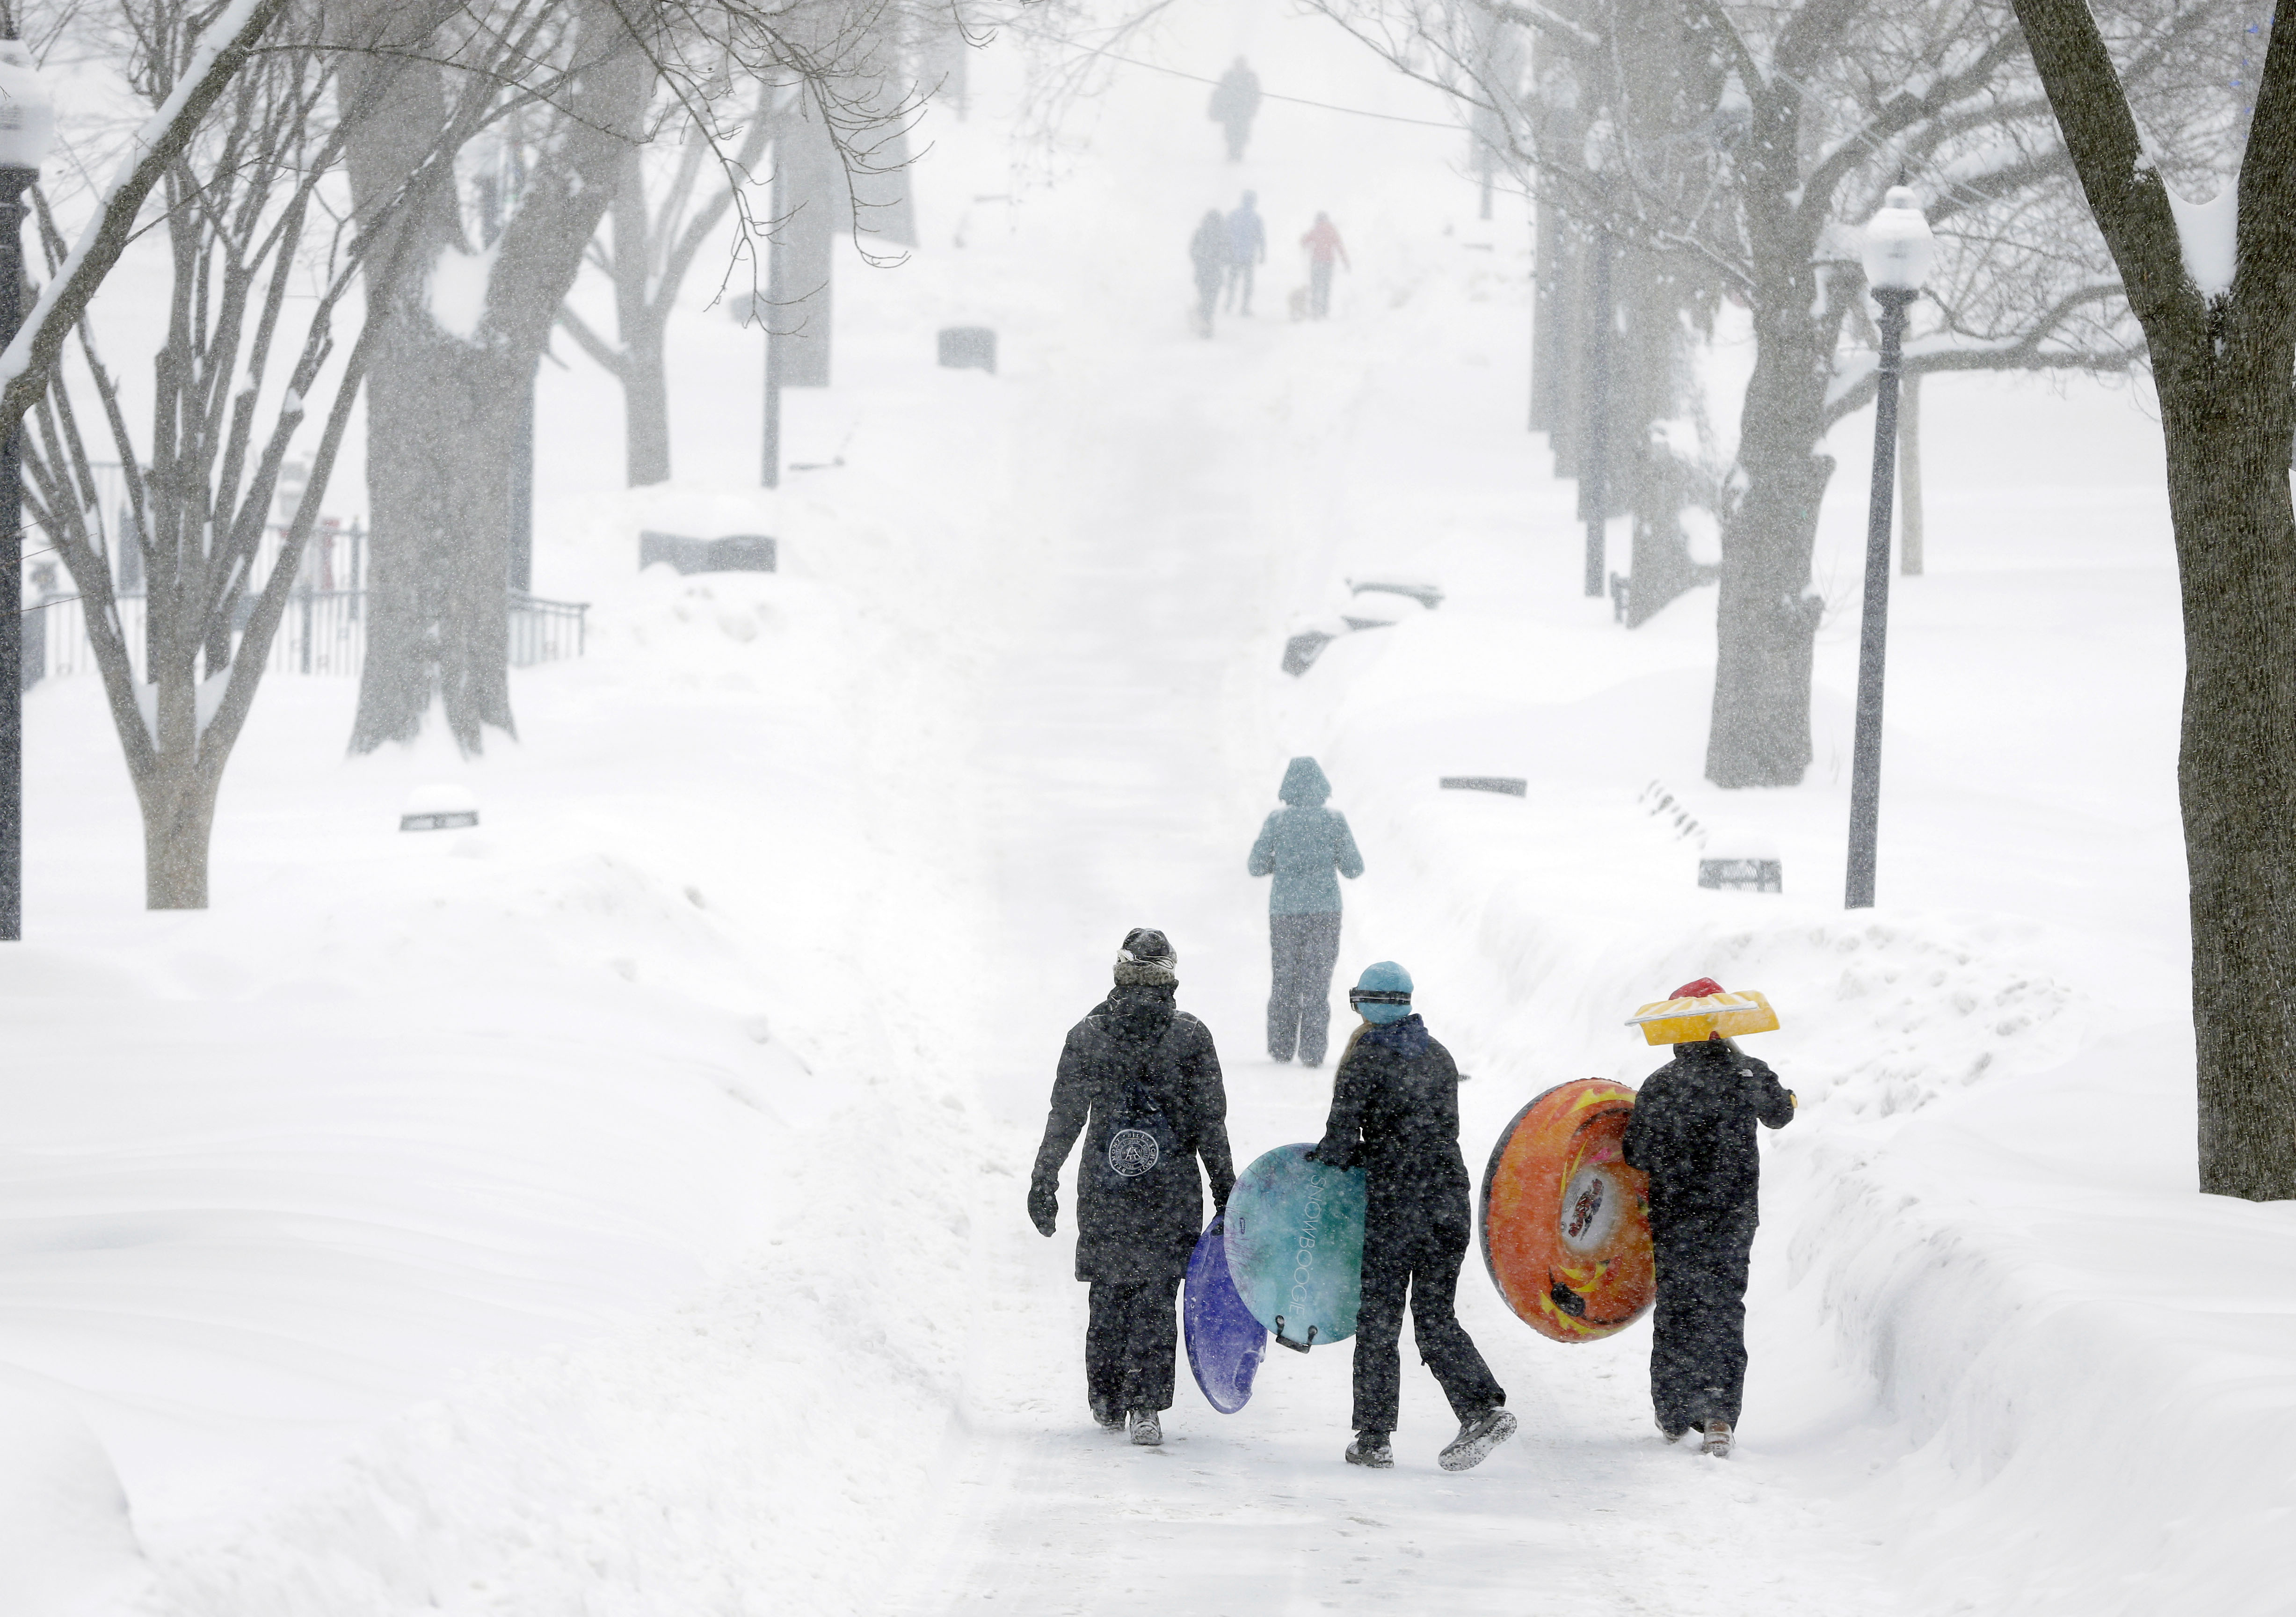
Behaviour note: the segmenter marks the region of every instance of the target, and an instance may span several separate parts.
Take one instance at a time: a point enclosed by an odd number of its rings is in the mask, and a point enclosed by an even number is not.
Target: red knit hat
[[[1676,989],[1669,997],[1676,999],[1711,997],[1726,993],[1725,989],[1711,978],[1702,977]]]

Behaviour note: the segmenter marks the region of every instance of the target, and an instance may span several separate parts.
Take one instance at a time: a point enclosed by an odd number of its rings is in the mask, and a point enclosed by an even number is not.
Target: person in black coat
[[[1226,1134],[1225,1088],[1212,1036],[1200,1020],[1176,1008],[1177,956],[1160,932],[1137,928],[1127,936],[1115,965],[1115,986],[1106,1000],[1070,1030],[1062,1055],[1029,1195],[1029,1217],[1046,1238],[1056,1233],[1059,1176],[1080,1132],[1086,1142],[1078,1173],[1077,1278],[1090,1285],[1086,1358],[1088,1399],[1095,1420],[1111,1431],[1129,1423],[1134,1443],[1161,1443],[1160,1414],[1172,1404],[1177,1343],[1176,1292],[1205,1220],[1198,1162],[1209,1178],[1215,1209],[1224,1211],[1235,1178]]]
[[[1412,980],[1399,964],[1382,961],[1365,970],[1349,998],[1365,1021],[1351,1038],[1339,1066],[1325,1133],[1310,1155],[1317,1161],[1365,1170],[1367,1196],[1361,1293],[1354,1359],[1354,1440],[1344,1455],[1349,1464],[1390,1467],[1399,1400],[1399,1334],[1407,1293],[1420,1356],[1441,1385],[1462,1429],[1438,1460],[1447,1471],[1472,1468],[1516,1430],[1515,1417],[1505,1408],[1505,1395],[1455,1313],[1456,1287],[1471,1235],[1470,1178],[1458,1144],[1458,1073],[1452,1057],[1410,1010]]]
[[[1623,1142],[1624,1161],[1649,1176],[1649,1217],[1655,1248],[1657,1294],[1651,1364],[1652,1401],[1657,1424],[1671,1443],[1695,1427],[1704,1433],[1703,1452],[1726,1457],[1733,1446],[1745,1376],[1744,1302],[1752,1241],[1759,1220],[1759,1161],[1755,1124],[1778,1129],[1793,1120],[1797,1102],[1767,1065],[1718,1036],[1674,1046],[1674,1058],[1643,1081]],[[1725,991],[1710,978],[1677,989],[1672,998],[1700,997]]]
[[[1189,250],[1198,298],[1193,317],[1198,336],[1211,337],[1213,316],[1227,271],[1229,251],[1227,226],[1218,209],[1208,209],[1190,240]]]

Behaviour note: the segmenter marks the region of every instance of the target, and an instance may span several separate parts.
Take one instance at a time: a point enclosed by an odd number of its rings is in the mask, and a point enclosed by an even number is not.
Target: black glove
[[[1035,1182],[1029,1192],[1028,1207],[1030,1219],[1041,1235],[1050,1238],[1056,1233],[1058,1203],[1056,1191],[1053,1186]]]

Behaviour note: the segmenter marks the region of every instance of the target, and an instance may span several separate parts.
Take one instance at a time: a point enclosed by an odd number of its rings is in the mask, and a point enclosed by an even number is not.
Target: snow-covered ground
[[[594,370],[544,371],[538,589],[595,603],[588,656],[516,677],[520,737],[465,763],[442,743],[348,760],[349,681],[274,677],[224,789],[210,912],[145,915],[134,808],[92,679],[45,684],[29,699],[28,943],[0,955],[15,1045],[0,1105],[0,1612],[223,1617],[1016,1612],[2280,1613],[2296,1603],[2274,1552],[2296,1506],[2296,1214],[2194,1194],[2181,858],[2172,782],[2180,646],[2156,431],[2131,391],[1957,378],[1928,387],[1929,573],[1895,591],[1879,908],[1839,907],[1867,417],[1844,424],[1822,536],[1817,764],[1800,791],[1724,795],[1699,781],[1713,649],[1710,588],[1630,635],[1578,592],[1579,529],[1523,419],[1530,268],[1519,203],[1480,223],[1454,134],[1271,103],[1243,165],[1223,163],[1200,84],[1128,68],[1046,148],[1013,146],[1021,53],[1005,40],[980,62],[972,122],[934,114],[917,183],[924,244],[900,270],[840,272],[837,386],[788,397],[789,459],[845,463],[755,490],[758,343],[693,293],[674,332],[677,483],[620,491],[619,400]],[[1648,1421],[1645,1328],[1565,1349],[1515,1323],[1472,1264],[1461,1310],[1523,1418],[1522,1436],[1471,1474],[1433,1469],[1447,1414],[1410,1360],[1395,1472],[1346,1469],[1347,1348],[1270,1363],[1247,1410],[1218,1416],[1184,1379],[1161,1451],[1133,1450],[1086,1418],[1069,1238],[1039,1240],[1021,1209],[1053,1058],[1128,925],[1165,926],[1182,951],[1182,998],[1222,1040],[1240,1159],[1318,1130],[1329,1078],[1263,1059],[1264,899],[1242,857],[1292,752],[1322,758],[1370,866],[1350,890],[1341,974],[1398,957],[1465,1071],[1468,1159],[1539,1088],[1657,1064],[1620,1023],[1632,1006],[1700,973],[1768,992],[1786,1022],[1761,1048],[1806,1102],[1768,1151],[1742,1449],[1725,1466],[1663,1444]],[[1269,89],[1413,119],[1446,115],[1329,29],[1267,4],[1193,4],[1137,49],[1193,73],[1249,53]],[[1274,238],[1254,318],[1187,335],[1187,232],[1254,187]],[[1301,680],[1277,671],[1285,633],[1379,570],[1439,579],[1440,609],[1336,643]],[[1657,780],[1719,837],[1767,837],[1784,858],[1784,897],[1700,891],[1693,848],[1639,800]],[[637,574],[638,529],[779,534],[778,576]],[[1354,255],[1329,324],[1285,321],[1299,233],[1327,208]],[[448,780],[479,797],[477,831],[398,834],[406,794]],[[933,331],[996,326],[997,375],[934,369]],[[1524,775],[1524,800],[1437,790],[1453,774]]]

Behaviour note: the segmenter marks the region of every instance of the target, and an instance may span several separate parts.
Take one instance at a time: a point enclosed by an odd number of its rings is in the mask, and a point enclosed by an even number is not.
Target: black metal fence
[[[311,587],[295,591],[269,651],[267,674],[356,675],[363,663],[366,641],[366,590]],[[52,595],[23,608],[22,682],[27,690],[45,678],[74,677],[95,671],[95,660],[86,630],[84,602],[78,595]],[[509,661],[521,668],[582,656],[586,649],[586,603],[561,602],[513,593],[508,604]],[[115,597],[122,632],[136,677],[148,677],[145,597],[139,593]],[[234,628],[243,629],[251,602]]]

